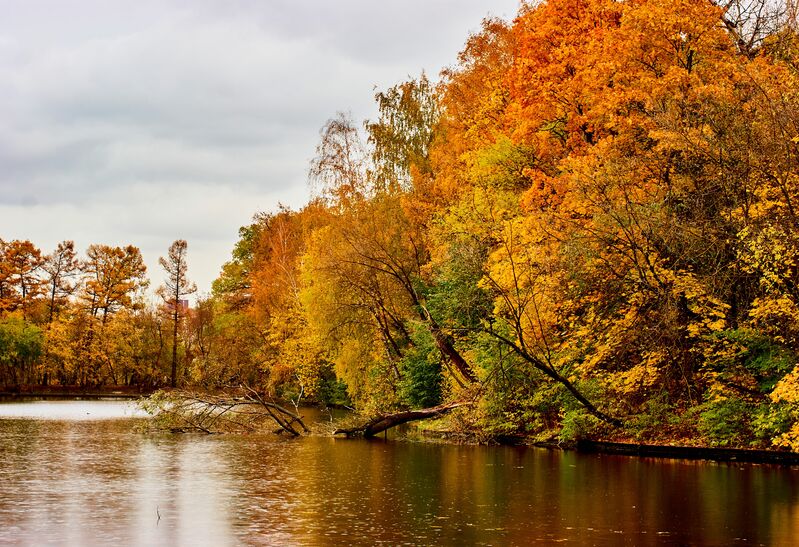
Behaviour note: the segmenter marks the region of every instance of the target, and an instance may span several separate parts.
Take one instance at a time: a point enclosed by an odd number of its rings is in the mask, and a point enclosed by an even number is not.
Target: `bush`
[[[715,400],[704,403],[699,418],[698,426],[699,430],[708,440],[712,445],[721,446],[732,446],[744,444],[751,435],[751,429],[748,423],[748,419],[753,409],[748,403],[736,398],[720,398]]]
[[[726,330],[716,335],[725,345],[727,351],[720,351],[725,357],[713,363],[710,367],[723,375],[736,374],[739,367],[751,374],[757,383],[760,390],[764,393],[770,392],[779,380],[792,369],[797,359],[795,353],[790,349],[759,332],[750,329]]]
[[[593,436],[603,424],[600,420],[581,409],[569,411],[565,414],[562,423],[562,427],[559,436],[560,442],[571,443]]]
[[[665,392],[648,400],[644,403],[642,411],[632,416],[625,424],[627,431],[634,437],[639,440],[643,440],[652,438],[656,438],[663,433],[664,427],[670,427],[674,425],[674,408],[668,401],[668,396]]]

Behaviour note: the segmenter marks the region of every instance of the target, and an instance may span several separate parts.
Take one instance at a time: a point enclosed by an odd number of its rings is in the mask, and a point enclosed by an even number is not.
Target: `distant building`
[[[185,312],[189,311],[190,307],[188,299],[179,299],[178,302],[178,310],[181,312]],[[171,312],[174,311],[174,307],[172,301],[168,301],[164,303],[165,308]]]

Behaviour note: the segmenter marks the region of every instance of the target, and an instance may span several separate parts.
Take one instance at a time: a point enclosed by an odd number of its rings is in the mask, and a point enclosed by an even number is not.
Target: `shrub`
[[[708,440],[712,444],[718,446],[731,446],[743,444],[750,436],[751,430],[747,422],[752,410],[751,405],[737,398],[720,398],[703,403],[698,424],[699,430]]]

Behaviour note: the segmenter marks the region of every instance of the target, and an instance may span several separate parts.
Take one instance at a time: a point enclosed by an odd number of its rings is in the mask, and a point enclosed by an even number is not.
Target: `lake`
[[[0,544],[55,545],[516,545],[564,543],[578,545],[794,545],[799,535],[799,469],[772,466],[647,459],[514,447],[458,446],[377,440],[352,440],[317,437],[292,439],[269,435],[221,435],[142,433],[134,428],[142,418],[132,402],[110,400],[89,401],[29,401],[0,403]]]

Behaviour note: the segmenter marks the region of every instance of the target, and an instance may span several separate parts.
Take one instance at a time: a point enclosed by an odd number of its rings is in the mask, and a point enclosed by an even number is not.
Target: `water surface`
[[[564,543],[578,545],[792,545],[799,536],[799,471],[792,468],[647,459],[506,447],[475,447],[319,438],[286,439],[271,435],[142,434],[135,431],[136,417],[130,403],[119,401],[61,401],[0,404],[0,544],[47,545],[429,545],[438,544],[515,545]]]
[[[9,418],[32,418],[50,421],[89,421],[137,417],[141,418],[147,416],[146,412],[140,409],[135,401],[109,398],[105,399],[91,399],[79,400],[70,398],[58,399],[32,398],[13,398],[5,400],[0,399],[0,419]]]

